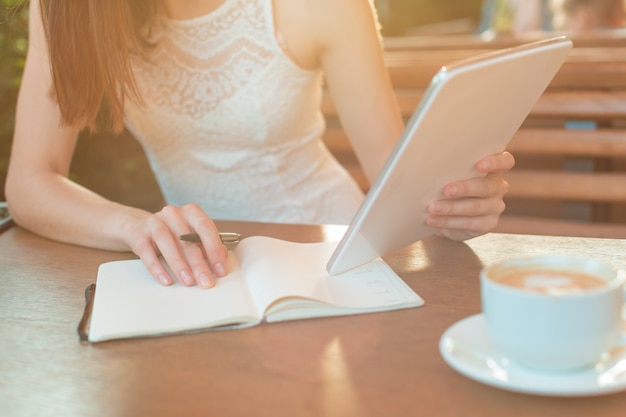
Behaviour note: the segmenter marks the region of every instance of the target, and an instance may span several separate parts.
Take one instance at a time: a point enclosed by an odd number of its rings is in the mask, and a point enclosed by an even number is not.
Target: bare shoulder
[[[296,60],[302,63],[307,67],[319,66],[319,57],[324,51],[340,42],[348,42],[358,44],[364,40],[361,36],[376,33],[376,17],[372,0],[273,0],[276,25],[276,29],[285,40],[286,44]]]

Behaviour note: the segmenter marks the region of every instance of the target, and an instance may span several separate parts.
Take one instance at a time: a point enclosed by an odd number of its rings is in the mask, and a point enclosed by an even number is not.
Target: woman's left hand
[[[436,235],[456,240],[466,240],[486,233],[494,229],[498,223],[501,214],[505,208],[503,198],[510,187],[503,177],[515,164],[514,156],[506,151],[501,153],[488,156],[477,162],[476,167],[479,172],[486,173],[485,177],[450,183],[445,186],[443,190],[444,198],[431,203],[428,208],[427,225],[439,229]]]

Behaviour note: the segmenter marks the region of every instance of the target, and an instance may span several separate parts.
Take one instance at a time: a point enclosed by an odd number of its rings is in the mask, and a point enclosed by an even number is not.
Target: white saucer
[[[459,321],[446,330],[440,339],[439,348],[444,359],[453,369],[470,378],[485,384],[512,391],[551,396],[588,396],[612,393],[626,389],[626,348],[615,349],[612,356],[592,367],[581,370],[561,372],[544,372],[521,367],[509,361],[494,345],[487,332],[485,318],[481,313]]]

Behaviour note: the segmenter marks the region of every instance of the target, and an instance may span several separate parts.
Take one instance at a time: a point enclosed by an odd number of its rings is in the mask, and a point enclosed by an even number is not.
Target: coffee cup
[[[596,260],[567,257],[548,256],[507,260],[484,267],[480,274],[482,307],[489,334],[497,348],[511,361],[523,366],[546,371],[569,371],[591,366],[619,344],[626,343],[626,338],[622,329],[625,325],[622,317],[625,303],[624,285],[626,278],[624,271],[617,271],[606,264]]]

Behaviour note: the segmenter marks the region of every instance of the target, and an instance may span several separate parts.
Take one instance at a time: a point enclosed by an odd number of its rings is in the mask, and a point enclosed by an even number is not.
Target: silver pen
[[[220,232],[219,235],[222,243],[227,244],[234,244],[239,242],[241,237],[240,233],[228,232]],[[190,233],[186,234],[180,235],[180,240],[193,243],[201,243],[201,239],[197,233]]]

